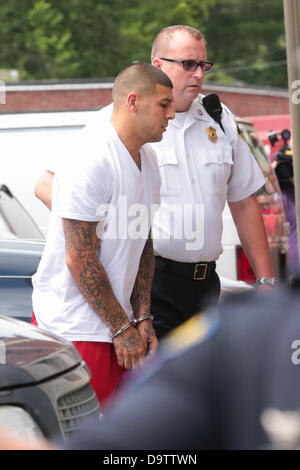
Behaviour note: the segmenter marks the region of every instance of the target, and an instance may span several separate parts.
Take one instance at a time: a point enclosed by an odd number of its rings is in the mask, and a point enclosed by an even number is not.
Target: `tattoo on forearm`
[[[141,258],[138,272],[133,290],[131,297],[131,303],[135,316],[138,316],[142,313],[150,313],[150,305],[151,287],[153,279],[154,274],[155,260],[154,256],[153,245],[150,235],[146,242]]]
[[[152,336],[156,336],[156,334],[154,328],[152,324],[149,324],[145,329],[145,331],[149,337]]]
[[[96,234],[96,223],[84,222],[67,219],[63,219],[63,225],[65,234],[66,246],[66,252],[76,257],[80,262],[76,269],[71,271],[78,287],[85,299],[106,324],[114,331],[119,329],[128,319],[118,302],[113,293],[111,285],[105,270],[99,260],[98,255],[100,248],[100,241]]]

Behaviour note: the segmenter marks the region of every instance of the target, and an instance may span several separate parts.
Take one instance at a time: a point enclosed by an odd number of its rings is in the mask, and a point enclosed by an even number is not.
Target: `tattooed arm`
[[[62,219],[65,237],[66,253],[66,264],[70,271],[80,291],[87,302],[101,318],[114,334],[123,326],[127,324],[129,320],[125,312],[114,295],[109,279],[103,266],[98,258],[98,253],[100,249],[100,241],[96,233],[97,222],[90,222],[67,219]],[[142,360],[146,350],[140,334],[136,328],[132,326],[115,338],[113,342],[119,365],[128,369],[138,366]]]
[[[140,261],[139,268],[131,297],[131,303],[136,319],[146,314],[150,314],[151,298],[151,289],[155,267],[155,261],[153,248],[153,244],[150,232],[143,251]],[[158,343],[157,339],[151,320],[147,319],[138,324],[137,328],[143,339],[148,355],[151,356],[155,353]]]

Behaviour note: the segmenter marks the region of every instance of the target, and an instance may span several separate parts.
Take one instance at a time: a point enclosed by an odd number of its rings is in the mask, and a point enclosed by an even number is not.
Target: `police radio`
[[[206,111],[219,125],[225,134],[225,132],[221,120],[222,111],[222,107],[219,98],[217,94],[210,94],[205,96],[202,100],[203,105]]]

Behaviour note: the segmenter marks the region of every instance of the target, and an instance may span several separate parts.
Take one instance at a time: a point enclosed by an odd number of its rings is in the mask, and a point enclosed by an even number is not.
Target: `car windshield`
[[[0,187],[0,238],[17,238],[36,240],[43,240],[44,236],[34,221],[25,209],[14,196],[6,185],[2,184]]]

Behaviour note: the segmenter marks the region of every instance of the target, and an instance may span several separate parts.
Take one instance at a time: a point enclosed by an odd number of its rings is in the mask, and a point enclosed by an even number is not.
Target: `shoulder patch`
[[[218,312],[212,312],[208,313],[199,313],[188,320],[169,334],[163,343],[163,349],[167,356],[173,356],[181,353],[188,349],[209,339],[216,331],[220,323]]]
[[[247,143],[238,124],[237,120],[235,120],[235,122],[237,130],[238,135],[247,145]]]

